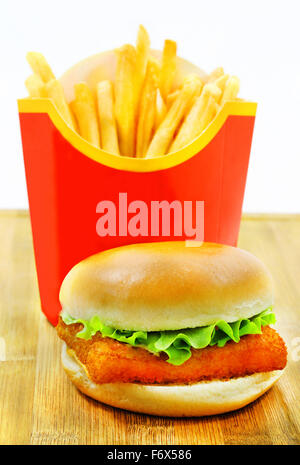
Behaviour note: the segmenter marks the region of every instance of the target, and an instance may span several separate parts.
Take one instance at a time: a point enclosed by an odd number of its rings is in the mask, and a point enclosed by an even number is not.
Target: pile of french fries
[[[177,43],[171,40],[165,40],[162,56],[160,62],[151,55],[149,35],[144,27],[140,25],[135,46],[127,44],[116,50],[117,63],[114,81],[104,80],[98,83],[94,93],[85,82],[76,83],[74,87],[75,98],[71,103],[67,103],[62,85],[56,77],[43,55],[36,52],[28,52],[27,60],[34,73],[24,81],[30,97],[46,97],[52,99],[58,110],[69,126],[91,144],[108,152],[124,156],[142,158],[151,158],[165,155],[180,150],[191,142],[203,132],[215,117],[222,105],[228,100],[236,99],[239,91],[239,78],[224,73],[223,67],[217,68],[204,79],[195,74],[186,75],[180,87],[175,88],[175,79],[177,63]]]

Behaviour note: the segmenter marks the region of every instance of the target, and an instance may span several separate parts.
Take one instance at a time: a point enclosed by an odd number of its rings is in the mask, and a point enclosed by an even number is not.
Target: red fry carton
[[[153,159],[141,159],[117,156],[106,152],[91,145],[72,130],[62,118],[51,100],[44,98],[26,98],[18,101],[27,185],[36,264],[42,309],[52,324],[56,324],[60,310],[59,290],[64,277],[75,264],[94,253],[127,244],[152,241],[188,240],[187,245],[197,246],[202,240],[235,246],[237,242],[256,110],[256,103],[239,100],[226,102],[210,125],[196,140],[178,152]],[[113,78],[115,65],[114,55],[111,51],[91,57],[71,68],[61,79],[68,101],[73,99],[73,84],[85,79],[93,89],[99,80]],[[178,82],[186,72],[196,72],[203,76],[202,72],[184,60],[178,58]]]

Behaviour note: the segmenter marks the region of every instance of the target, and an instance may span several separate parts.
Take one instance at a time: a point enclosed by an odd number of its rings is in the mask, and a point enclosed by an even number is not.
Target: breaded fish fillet
[[[58,336],[65,341],[68,347],[74,351],[79,361],[84,364],[91,380],[98,384],[119,382],[123,383],[162,384],[183,384],[215,379],[226,379],[248,375],[259,372],[265,372],[284,369],[287,359],[287,351],[284,342],[275,330],[267,326],[262,329],[262,335],[247,335],[242,337],[239,343],[230,341],[222,348],[214,346],[198,350],[192,349],[192,357],[180,366],[174,366],[166,362],[163,356],[158,357],[142,348],[133,347],[128,344],[119,342],[109,338],[103,338],[98,332],[92,339],[87,341],[76,337],[76,333],[83,328],[81,324],[66,325],[60,318],[57,328]]]

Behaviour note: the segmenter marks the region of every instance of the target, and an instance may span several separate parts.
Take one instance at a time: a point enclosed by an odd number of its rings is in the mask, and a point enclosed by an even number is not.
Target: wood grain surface
[[[178,444],[300,444],[300,216],[268,215],[255,215],[243,217],[239,245],[260,257],[271,270],[276,285],[276,301],[277,327],[288,345],[289,361],[285,373],[276,385],[261,398],[251,405],[241,410],[220,416],[195,419],[168,419],[135,414],[102,405],[80,394],[67,378],[60,364],[61,341],[57,337],[54,329],[46,320],[40,309],[29,219],[27,212],[2,211],[0,218],[0,444],[108,444],[115,445],[130,444]]]

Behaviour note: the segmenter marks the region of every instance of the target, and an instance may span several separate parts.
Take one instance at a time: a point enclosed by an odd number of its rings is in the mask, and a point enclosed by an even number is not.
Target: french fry
[[[154,157],[164,155],[167,151],[175,132],[184,116],[188,107],[189,107],[190,102],[197,93],[202,83],[194,75],[186,77],[179,95],[167,113],[166,116],[157,130],[153,138],[147,151],[147,157]]]
[[[217,83],[208,83],[204,85],[203,90],[201,95],[208,95],[213,98],[214,98],[215,101],[218,101],[222,93],[221,89],[215,84]]]
[[[53,79],[49,81],[44,85],[46,96],[52,99],[54,103],[64,120],[74,129],[76,127],[74,118],[67,102],[64,95],[64,91],[61,83],[57,79]]]
[[[176,67],[176,59],[177,45],[175,41],[169,40],[165,40],[163,52],[162,57],[162,62],[160,76],[160,81],[159,85],[161,94],[165,101],[172,89]]]
[[[214,83],[208,83],[207,85],[206,83],[203,89],[203,92],[208,94],[214,98],[217,103],[220,99],[222,95],[222,92],[220,88]]]
[[[140,95],[143,83],[145,77],[150,47],[150,39],[148,33],[144,27],[141,24],[139,27],[136,44],[136,103],[137,105]]]
[[[178,96],[180,92],[180,88],[172,92],[167,96],[166,103],[167,108],[169,109],[175,100]],[[194,103],[195,100],[201,93],[204,83],[203,83],[198,75],[195,75],[196,78],[199,79],[200,84],[201,84],[197,92],[194,97],[190,102],[189,106],[186,111],[187,113]]]
[[[86,140],[97,147],[101,147],[108,152],[131,157],[149,158],[160,156],[179,150],[199,135],[211,121],[227,100],[238,100],[239,78],[224,73],[223,67],[216,68],[202,80],[198,74],[191,74],[184,77],[182,84],[176,88],[174,84],[177,64],[177,45],[175,41],[165,39],[161,61],[150,55],[150,37],[145,27],[140,24],[135,46],[127,44],[116,50],[117,59],[114,83],[108,80],[98,82],[103,73],[98,74],[98,79],[94,76],[93,80],[96,84],[91,91],[85,82],[75,84],[75,99],[70,104],[66,101],[62,85],[55,77],[51,68],[43,55],[37,52],[28,52],[26,58],[34,73],[26,79],[25,84],[30,97],[50,97],[64,120]]]
[[[90,143],[97,147],[100,147],[100,137],[98,125],[96,107],[93,95],[87,84],[84,81],[79,83],[75,84],[74,88],[75,92],[75,100],[71,103],[71,107],[75,115],[78,124],[79,130],[80,135]]]
[[[224,75],[215,80],[214,83],[221,91],[221,93],[220,97],[215,100],[217,101],[215,102],[220,103],[226,84],[228,80],[229,76],[228,74],[224,74]]]
[[[227,74],[225,74],[221,76],[214,81],[214,84],[218,86],[223,93],[225,86],[229,77],[229,75]]]
[[[190,101],[188,105],[187,104],[186,113],[185,112],[186,116],[195,102],[196,98],[201,95],[202,90],[204,85],[204,83],[201,79],[199,75],[195,74],[191,74],[190,77],[194,76],[195,80],[196,78],[199,83],[199,86],[196,91],[193,97]],[[219,95],[219,91],[215,88],[214,87],[211,91],[212,94],[216,96],[217,95]],[[210,86],[213,86],[213,84],[210,84]]]
[[[52,70],[49,65],[45,58],[41,53],[35,52],[28,52],[26,56],[26,58],[34,73],[40,76],[40,77],[44,83],[46,83],[53,79],[55,79],[55,75],[53,74]]]
[[[117,51],[117,62],[115,82],[115,112],[117,123],[119,138],[120,154],[126,156],[134,156],[135,128],[136,104],[135,82],[136,60],[136,49],[131,45],[125,45],[118,50]]]
[[[26,87],[30,97],[46,97],[45,85],[40,76],[35,73],[31,75],[26,79],[25,84]]]
[[[195,102],[181,126],[175,139],[170,148],[169,152],[174,152],[179,150],[193,140],[200,134],[203,129],[203,125],[206,121],[209,116],[209,112],[206,114],[206,110],[211,99],[215,101],[219,98],[221,94],[221,90],[213,84],[211,83],[205,85],[203,89],[202,94],[196,98]],[[209,107],[211,109],[212,105],[211,103]],[[204,118],[204,113],[206,116]]]
[[[150,142],[154,128],[156,113],[156,104],[158,81],[158,73],[157,66],[151,58],[148,62],[146,74],[139,105],[139,115],[137,129],[136,154],[137,157],[144,157]]]
[[[235,76],[230,76],[227,81],[225,87],[220,103],[221,107],[227,100],[235,99],[236,98],[239,91],[240,85],[239,78]]]
[[[224,75],[224,71],[223,67],[218,67],[215,69],[209,74],[207,82],[212,82]]]
[[[169,94],[168,95],[166,99],[166,104],[169,109],[170,107],[178,96],[180,92],[180,89],[177,89]]]
[[[114,112],[113,89],[111,81],[106,80],[98,83],[97,88],[97,95],[98,111],[100,127],[101,143],[102,148],[106,151],[120,155],[119,149],[117,131],[115,117]]]
[[[201,134],[206,128],[210,123],[216,114],[218,110],[218,106],[219,107],[214,98],[210,96],[206,107],[199,122],[199,134]]]
[[[167,112],[167,107],[163,100],[159,89],[157,89],[156,102],[156,106],[155,121],[154,126],[155,132],[165,117]]]

